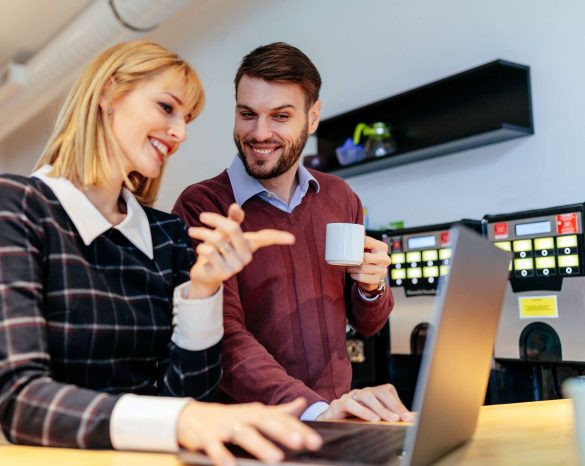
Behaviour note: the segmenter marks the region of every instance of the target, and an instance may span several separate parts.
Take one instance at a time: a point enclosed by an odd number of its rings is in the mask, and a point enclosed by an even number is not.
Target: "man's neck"
[[[296,164],[283,174],[274,178],[262,180],[258,180],[267,190],[272,192],[278,196],[282,201],[289,205],[293,195],[298,185],[297,170],[298,172],[298,161]]]

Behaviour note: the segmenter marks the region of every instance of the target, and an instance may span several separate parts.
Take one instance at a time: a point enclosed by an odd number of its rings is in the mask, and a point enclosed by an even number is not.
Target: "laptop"
[[[455,226],[450,231],[452,242],[452,254],[449,273],[439,284],[437,299],[424,352],[413,404],[417,416],[414,425],[388,425],[357,422],[312,422],[308,423],[324,437],[323,447],[318,452],[285,450],[284,465],[311,464],[336,465],[385,465],[415,466],[431,464],[469,439],[475,430],[480,408],[484,400],[489,377],[496,333],[509,273],[508,268],[512,255],[495,247],[477,234],[462,226]],[[179,459],[186,464],[211,464],[206,456],[200,453],[180,452]],[[259,464],[250,455],[237,447],[229,446],[241,465]]]

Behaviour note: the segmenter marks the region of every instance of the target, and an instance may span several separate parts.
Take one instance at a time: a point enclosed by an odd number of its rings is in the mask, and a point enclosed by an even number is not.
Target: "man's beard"
[[[242,145],[234,134],[234,141],[238,151],[238,154],[244,165],[245,169],[249,176],[262,180],[272,179],[286,173],[299,159],[308,139],[308,124],[306,124],[301,134],[288,149],[283,149],[282,153],[271,170],[267,171],[264,168],[267,162],[260,160],[254,161],[254,166],[250,165],[244,153]],[[244,144],[254,144],[259,142],[253,139],[244,140]],[[280,141],[272,140],[268,141],[262,141],[262,143],[267,143],[280,144]]]

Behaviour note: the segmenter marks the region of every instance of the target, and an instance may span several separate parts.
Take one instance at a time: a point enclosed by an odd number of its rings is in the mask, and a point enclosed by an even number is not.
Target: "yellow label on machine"
[[[557,296],[553,295],[548,296],[528,297],[519,297],[519,310],[521,319],[534,318],[558,318],[558,313]]]

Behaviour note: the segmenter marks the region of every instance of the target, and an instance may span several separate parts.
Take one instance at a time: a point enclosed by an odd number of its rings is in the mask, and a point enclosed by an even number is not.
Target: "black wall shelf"
[[[466,71],[336,116],[321,121],[317,132],[318,152],[327,157],[328,172],[344,177],[348,177],[436,157],[472,148],[533,134],[533,127],[529,67],[502,60],[497,60]],[[351,137],[357,124],[361,122],[370,124],[379,121],[389,124],[398,150],[393,154],[365,160],[354,164],[341,166],[336,159],[335,149],[343,144],[346,138]]]

